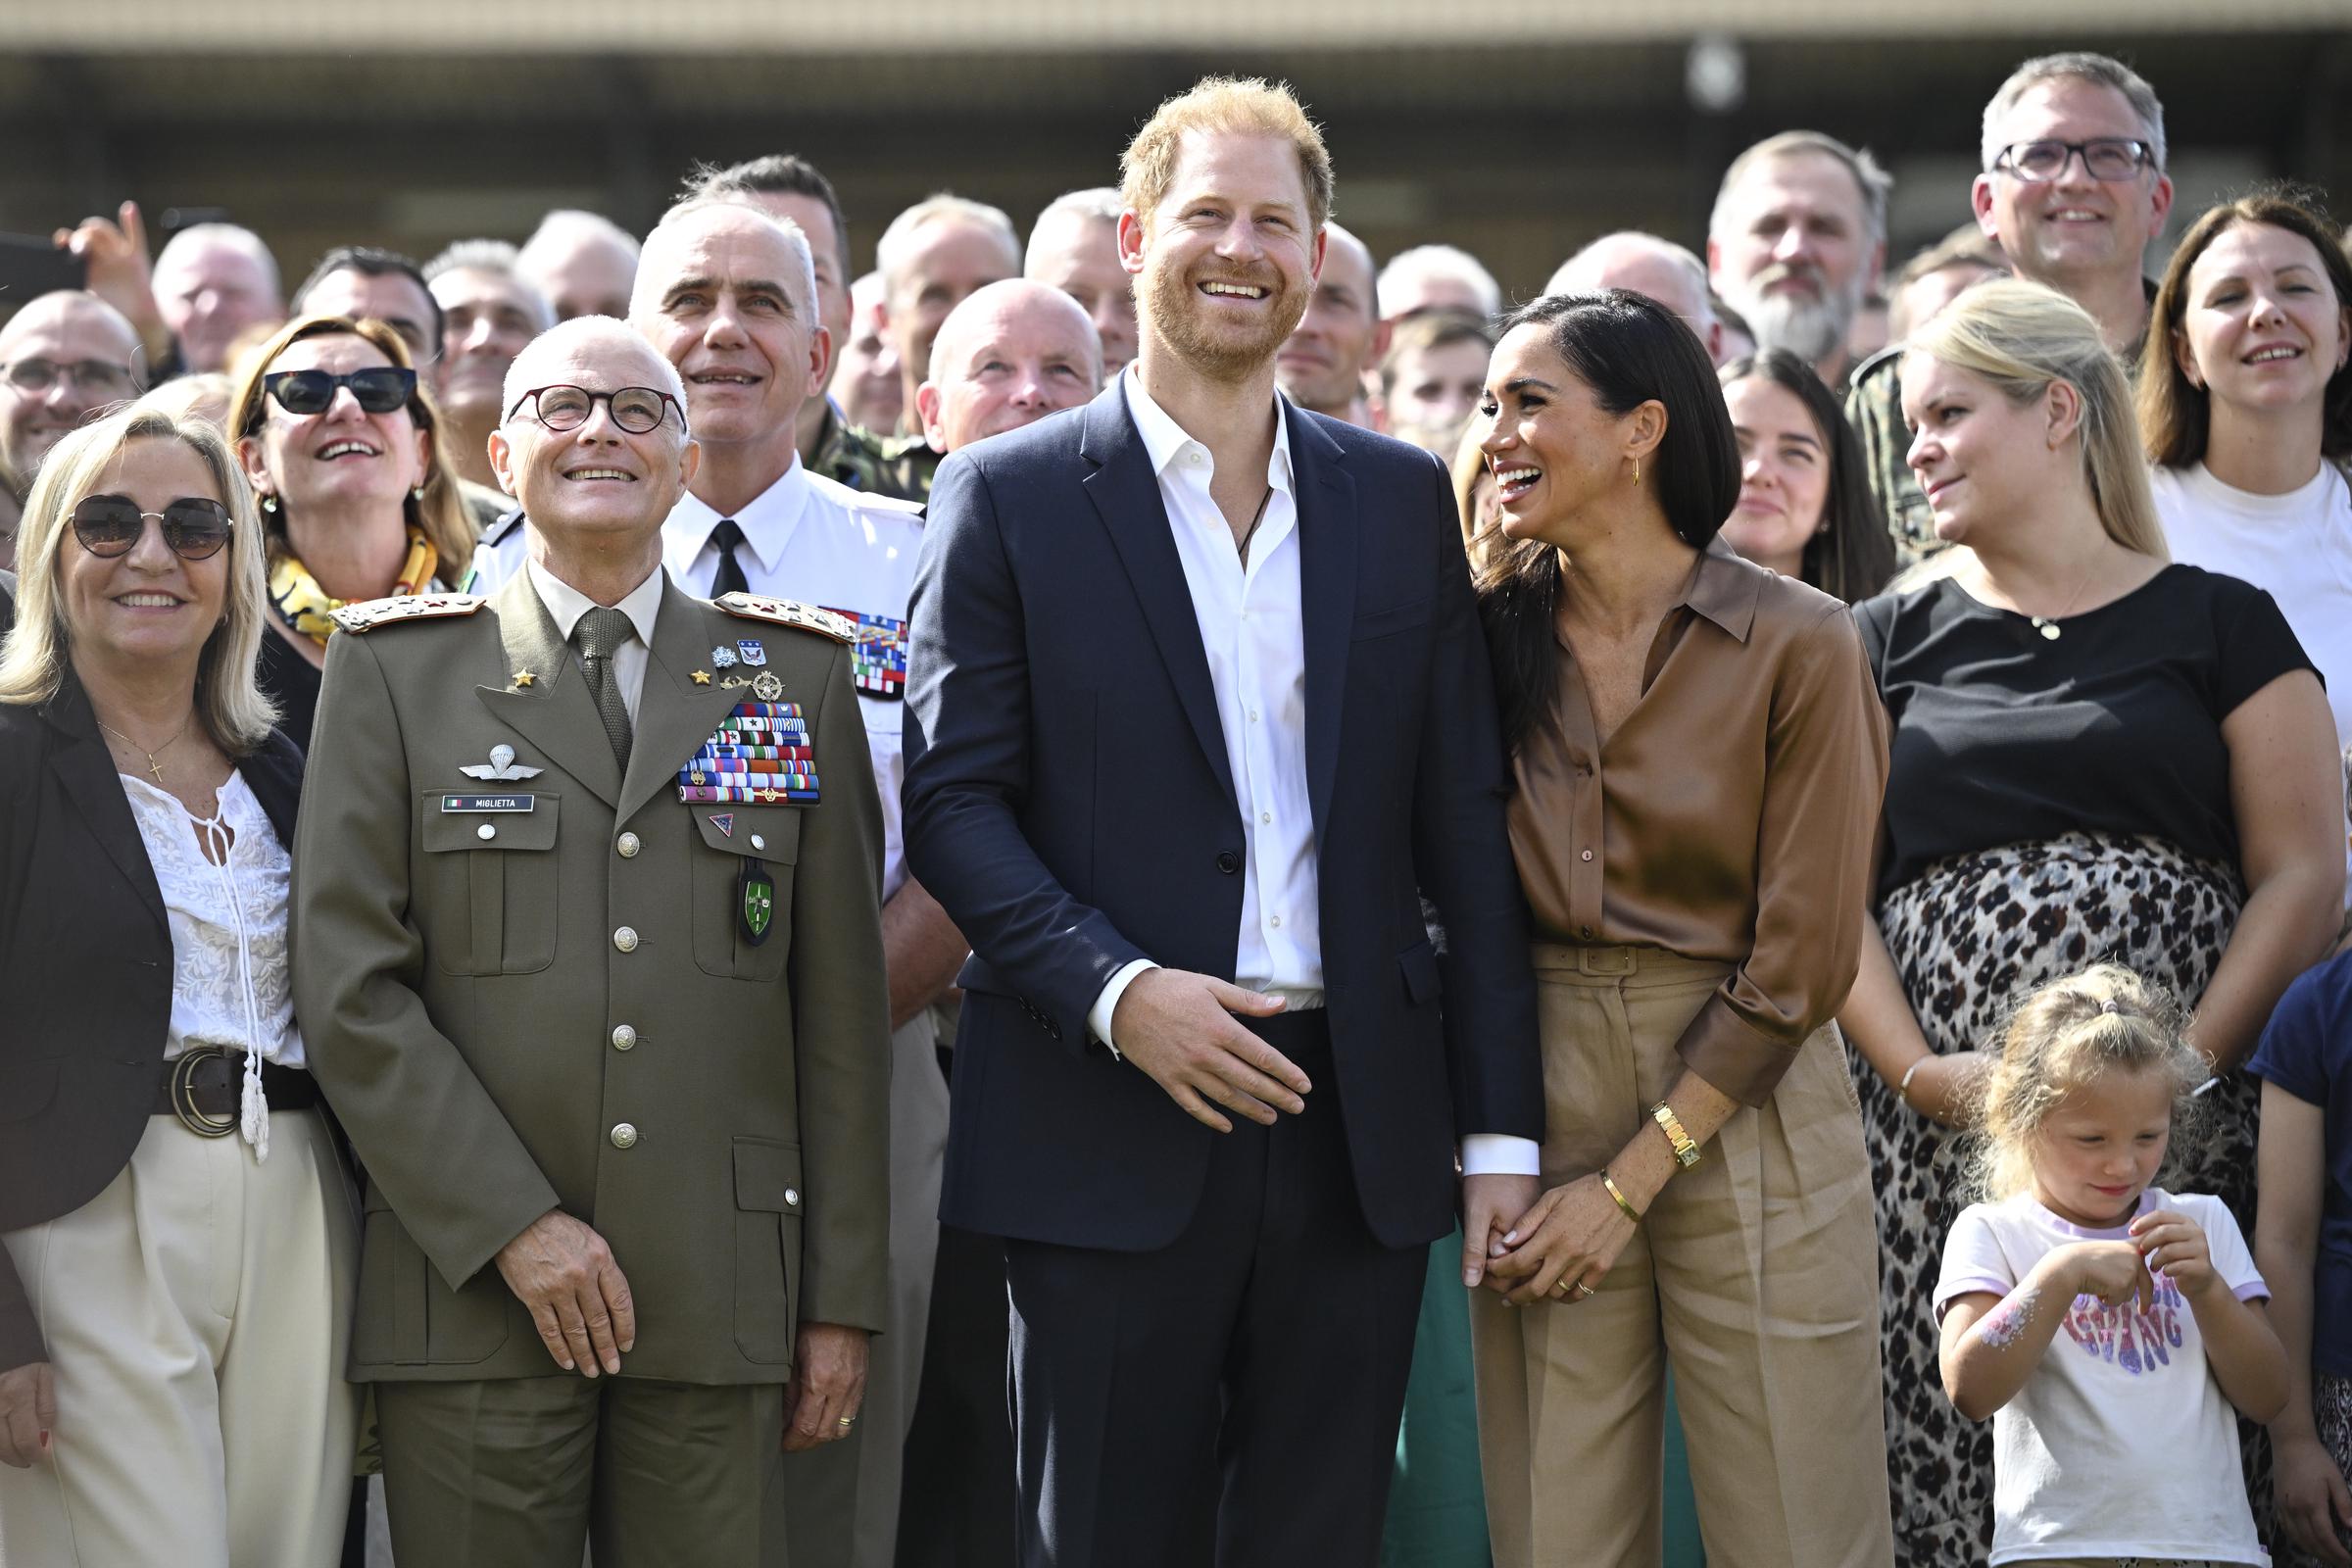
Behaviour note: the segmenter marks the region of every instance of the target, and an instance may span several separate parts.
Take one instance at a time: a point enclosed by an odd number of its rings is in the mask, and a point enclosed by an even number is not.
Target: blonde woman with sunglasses
[[[303,762],[252,675],[268,604],[250,491],[214,427],[136,406],[65,437],[47,460],[24,514],[16,625],[0,648],[0,986],[10,1020],[0,1038],[0,1560],[57,1566],[171,1562],[200,1568],[284,1568],[332,1561],[343,1535],[356,1432],[355,1396],[342,1377],[356,1263],[355,1206],[292,1013],[288,963],[289,850]]]

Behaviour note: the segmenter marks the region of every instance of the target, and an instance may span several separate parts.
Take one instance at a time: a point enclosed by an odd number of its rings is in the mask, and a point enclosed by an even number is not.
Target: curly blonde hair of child
[[[2172,1139],[2166,1163],[2169,1169],[2198,1134],[2201,1103],[2194,1092],[2212,1076],[2213,1061],[2185,1038],[2185,1012],[2171,995],[2121,965],[2102,963],[2035,990],[2011,1015],[2002,1034],[1996,1063],[1985,1084],[1983,1122],[1974,1165],[1980,1195],[1994,1201],[2030,1189],[2033,1144],[2049,1114],[2071,1095],[2114,1071],[2164,1074],[2173,1088]]]

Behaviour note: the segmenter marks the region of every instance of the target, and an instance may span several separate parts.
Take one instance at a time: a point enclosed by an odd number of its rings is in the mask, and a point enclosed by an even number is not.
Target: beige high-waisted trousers
[[[272,1111],[270,1159],[259,1164],[240,1137],[202,1139],[169,1116],[152,1116],[128,1163],[95,1199],[57,1220],[0,1235],[24,1283],[54,1369],[58,1410],[49,1455],[25,1471],[0,1466],[0,1564],[8,1568],[321,1568],[338,1560],[351,1495],[359,1402],[344,1374],[357,1263],[356,1212],[351,1188],[319,1110]]]
[[[1764,1107],[1738,1109],[1693,1167],[1679,1172],[1659,1196],[1592,1298],[1513,1308],[1483,1288],[1471,1292],[1482,1460],[1496,1568],[1655,1568],[1661,1559],[1664,1373],[1671,1361],[1709,1568],[1886,1568],[1892,1558],[1882,1412],[1876,1243],[1862,1132],[1837,1029],[1828,1024],[1809,1039]],[[1730,970],[1650,949],[1535,946],[1547,1117],[1541,1166],[1546,1188],[1599,1169],[1637,1133],[1683,1069],[1674,1044]]]

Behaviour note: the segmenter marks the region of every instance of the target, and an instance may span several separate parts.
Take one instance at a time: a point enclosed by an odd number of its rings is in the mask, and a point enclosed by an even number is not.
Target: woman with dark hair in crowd
[[[475,534],[439,434],[436,413],[419,385],[405,341],[381,321],[306,315],[282,327],[242,363],[227,426],[259,502],[269,552],[269,618],[260,653],[260,683],[281,710],[285,731],[307,750],[334,609],[351,602],[434,591],[457,583],[468,567]]]
[[[1894,731],[1875,909],[1853,993],[1841,1012],[1870,1134],[1880,1232],[1887,1449],[1901,1564],[1931,1568],[1984,1561],[1992,1531],[1990,1430],[1961,1421],[1941,1396],[1936,1330],[1927,1307],[1946,1231],[1963,1205],[1962,1147],[1949,1130],[1973,1120],[1991,1030],[2025,993],[2095,961],[2118,962],[2195,1004],[2191,1040],[2214,1061],[2213,1137],[2178,1151],[2172,1188],[2219,1194],[2250,1229],[2257,1088],[2238,1068],[2284,986],[2325,952],[2342,906],[2340,780],[2321,683],[2269,595],[2234,579],[2166,563],[2124,372],[2080,306],[2040,285],[1997,279],[1972,288],[1914,334],[1900,370],[1905,417],[1916,432],[1908,454],[1946,550],[1929,582],[1869,601],[1855,612]]]
[[[1875,1268],[1866,1156],[1832,1016],[1853,979],[1885,757],[1885,727],[1849,614],[1837,600],[1741,559],[1715,536],[1738,496],[1740,460],[1712,365],[1686,324],[1642,295],[1617,290],[1544,298],[1510,317],[1491,366],[1479,423],[1503,537],[1481,579],[1481,601],[1514,766],[1511,843],[1535,918],[1547,1104],[1539,1200],[1491,1248],[1491,1285],[1472,1298],[1482,1444],[1496,1562],[1629,1565],[1659,1560],[1664,1373],[1673,1364],[1706,1549],[1720,1561],[1794,1568],[1880,1568],[1890,1549],[1881,1465]]]
[[[343,1379],[356,1268],[357,1204],[307,1067],[289,990],[289,850],[303,762],[253,678],[266,607],[263,554],[247,486],[216,427],[135,407],[65,436],[45,461],[25,513],[20,619],[0,650],[0,1551],[24,1564],[188,1564],[203,1568],[309,1568],[331,1560],[344,1532],[357,1430],[356,1393]]]
[[[2339,747],[2352,747],[2352,270],[2335,223],[2312,202],[2280,191],[2245,197],[2212,209],[2192,225],[2174,254],[2156,295],[2138,378],[2138,404],[2156,506],[2175,559],[2244,579],[2272,594],[2328,685]]]
[[[1851,604],[1879,593],[1894,573],[1894,547],[1863,471],[1861,450],[1837,402],[1809,365],[1784,349],[1729,362],[1719,373],[1741,462],[1740,499],[1721,529],[1724,540],[1747,559]]]

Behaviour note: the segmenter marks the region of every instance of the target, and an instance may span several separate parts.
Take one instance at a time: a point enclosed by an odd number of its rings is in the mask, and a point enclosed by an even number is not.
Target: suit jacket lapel
[[[1116,381],[1090,404],[1084,417],[1082,454],[1098,467],[1081,481],[1097,510],[1125,567],[1190,724],[1228,801],[1239,807],[1198,618],[1149,454],[1127,411],[1122,383]]]
[[[610,805],[618,799],[622,780],[596,707],[562,636],[525,570],[517,570],[493,599],[507,668],[504,686],[479,686],[478,697],[499,720],[535,744],[547,758]],[[527,686],[516,685],[515,674],[527,671],[533,677]]]
[[[745,688],[722,688],[709,662],[712,636],[706,607],[665,580],[636,717],[629,768],[616,807],[616,822],[625,823],[663,788],[676,782],[678,770],[738,702],[752,695]],[[783,702],[807,701],[817,694],[786,690]],[[709,685],[695,684],[691,676],[697,668],[713,677]],[[804,635],[778,626],[782,636]]]
[[[60,743],[51,753],[50,764],[100,846],[128,881],[169,941],[169,924],[161,891],[123,786],[96,725],[94,713],[77,682],[69,675],[58,697],[46,707],[45,717],[59,733]]]
[[[1310,804],[1318,851],[1321,847],[1339,759],[1347,662],[1350,648],[1356,588],[1358,537],[1352,479],[1340,466],[1345,452],[1314,420],[1285,401],[1297,495],[1305,672],[1305,752]]]

